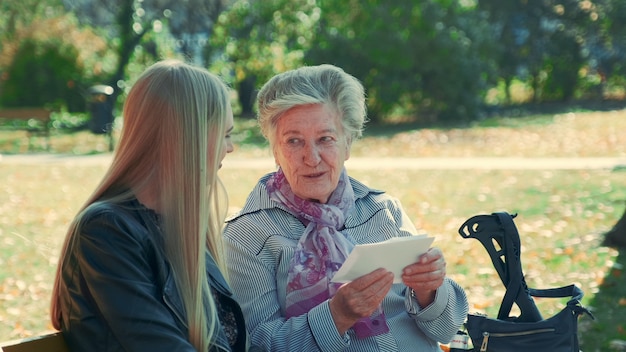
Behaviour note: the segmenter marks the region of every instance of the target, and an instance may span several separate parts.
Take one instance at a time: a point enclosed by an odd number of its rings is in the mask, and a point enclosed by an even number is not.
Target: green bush
[[[81,79],[83,75],[83,68],[77,61],[78,51],[73,45],[65,44],[59,40],[53,39],[43,42],[30,39],[23,42],[17,52],[12,62],[3,75],[4,79],[1,83],[0,98],[0,105],[7,107],[41,107],[45,106],[64,107],[70,112],[85,111],[85,100],[81,93]]]

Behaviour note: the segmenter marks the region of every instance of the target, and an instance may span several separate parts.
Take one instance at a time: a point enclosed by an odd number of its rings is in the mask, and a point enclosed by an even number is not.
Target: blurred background
[[[225,78],[232,86],[237,116],[252,116],[255,90],[275,73],[306,64],[333,63],[362,80],[367,90],[369,114],[373,123],[386,123],[400,120],[424,123],[466,123],[506,109],[510,113],[519,113],[520,107],[549,106],[606,106],[622,103],[626,95],[626,2],[622,0],[420,0],[357,1],[353,0],[150,0],[0,0],[0,107],[46,107],[54,109],[53,128],[60,130],[88,128],[94,93],[90,89],[97,85],[112,87],[108,99],[117,118],[125,94],[134,77],[152,62],[165,57],[181,57],[206,67]]]
[[[236,149],[219,174],[228,189],[232,212],[240,207],[258,178],[272,169],[231,167],[229,160],[271,157],[254,121],[254,102],[257,89],[274,74],[303,65],[334,63],[361,80],[367,90],[369,119],[364,138],[353,146],[351,159],[405,157],[419,165],[420,158],[481,158],[520,157],[527,164],[544,157],[586,160],[605,157],[625,160],[626,145],[626,0],[273,0],[0,0],[0,341],[36,335],[51,328],[48,317],[49,295],[60,246],[69,222],[105,172],[123,121],[120,110],[133,80],[149,65],[162,58],[180,58],[204,67],[224,78],[232,89]],[[612,168],[518,169],[480,167],[478,159],[476,167],[464,170],[376,168],[349,171],[361,181],[399,197],[416,225],[436,237],[450,265],[450,275],[467,291],[472,310],[495,316],[504,290],[485,250],[477,243],[459,238],[458,227],[472,215],[504,210],[515,213],[522,240],[524,270],[530,287],[545,288],[576,283],[586,292],[583,304],[593,310],[597,320],[580,318],[581,340],[583,351],[626,351],[626,286],[624,282],[626,259],[626,163]],[[560,310],[563,302],[543,299],[537,302],[547,318]],[[95,164],[90,154],[106,157]],[[50,159],[27,159],[44,155]]]

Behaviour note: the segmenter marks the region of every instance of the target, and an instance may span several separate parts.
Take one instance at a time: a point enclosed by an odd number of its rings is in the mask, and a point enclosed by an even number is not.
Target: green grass
[[[351,175],[374,187],[383,189],[400,198],[405,209],[417,226],[436,237],[436,244],[444,251],[448,265],[448,274],[465,288],[473,311],[496,315],[504,289],[486,252],[478,241],[461,238],[456,230],[470,216],[504,210],[519,214],[515,221],[522,237],[522,264],[530,287],[545,288],[575,283],[585,291],[584,304],[594,310],[596,321],[581,317],[580,324],[583,351],[607,351],[612,340],[626,340],[626,287],[623,283],[626,260],[623,252],[600,246],[602,236],[620,217],[626,204],[626,170],[478,170],[349,170]],[[30,165],[3,164],[0,160],[0,234],[0,340],[29,336],[48,329],[48,302],[59,248],[69,221],[105,171],[105,166],[70,166],[62,164]],[[429,128],[371,132],[354,145],[352,156],[406,156],[423,157],[446,156],[494,156],[553,157],[626,156],[626,110],[600,113],[583,113],[497,120],[467,128]],[[241,206],[258,177],[270,170],[237,170],[226,167],[219,172],[229,192],[231,212]],[[82,132],[52,136],[52,152],[81,154],[100,153],[99,144],[106,146],[105,138]],[[269,156],[251,121],[237,121],[239,143],[234,156]],[[560,310],[564,302],[556,299],[542,299],[536,301],[545,318]],[[16,153],[12,137],[0,133],[0,153]]]

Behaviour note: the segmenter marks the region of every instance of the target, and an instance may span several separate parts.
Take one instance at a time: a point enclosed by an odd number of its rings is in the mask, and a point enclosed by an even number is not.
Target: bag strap
[[[567,306],[578,316],[586,313],[591,319],[595,320],[595,318],[591,312],[586,308],[582,306],[581,301],[584,295],[583,291],[572,283],[571,285],[556,288],[546,289],[537,289],[529,288],[529,292],[533,297],[552,298],[557,298],[572,297],[567,303]]]
[[[533,297],[552,298],[559,298],[570,297],[574,300],[580,301],[583,297],[583,291],[575,285],[570,285],[556,288],[544,289],[537,289],[529,288],[529,292]]]
[[[520,322],[537,322],[543,319],[530,294],[522,271],[520,255],[521,244],[519,234],[513,221],[514,215],[504,212],[497,212],[490,215],[477,215],[467,220],[459,229],[459,234],[465,238],[477,238],[486,249],[498,274],[506,288],[506,292],[502,301],[498,314],[498,320],[512,320],[509,316],[513,303],[517,304],[521,312],[519,317],[513,319]],[[499,249],[496,248],[494,242],[498,244]]]

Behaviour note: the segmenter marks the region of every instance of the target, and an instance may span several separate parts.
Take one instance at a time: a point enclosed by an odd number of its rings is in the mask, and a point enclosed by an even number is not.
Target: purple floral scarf
[[[286,312],[287,318],[301,315],[333,296],[340,284],[332,283],[331,279],[341,266],[354,246],[353,242],[344,234],[338,230],[343,227],[347,215],[354,206],[354,194],[345,169],[342,172],[337,187],[326,204],[317,203],[302,199],[294,194],[281,169],[269,178],[266,184],[270,199],[284,206],[306,224],[307,226],[297,245],[288,275],[288,284],[286,290]],[[364,338],[384,333],[389,331],[382,308],[380,307],[371,317],[361,319],[352,327],[359,338]]]

